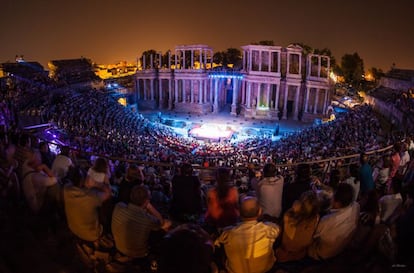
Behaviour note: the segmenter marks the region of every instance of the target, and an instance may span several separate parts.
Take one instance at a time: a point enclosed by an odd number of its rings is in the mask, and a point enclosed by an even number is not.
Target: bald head
[[[255,219],[260,215],[261,211],[260,205],[259,204],[257,198],[249,196],[248,196],[243,199],[241,203],[240,214],[241,218],[246,219]]]

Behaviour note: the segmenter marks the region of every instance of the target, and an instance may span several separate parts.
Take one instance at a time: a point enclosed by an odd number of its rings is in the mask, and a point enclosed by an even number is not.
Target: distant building
[[[393,68],[383,76],[381,78],[379,84],[381,86],[393,89],[395,90],[406,91],[407,89],[414,88],[414,70],[404,69],[399,69]]]
[[[95,70],[91,60],[84,58],[78,59],[53,60],[48,63],[49,71],[49,77],[53,79],[58,82],[63,82],[68,84],[81,83],[96,80],[99,78],[95,75],[94,69]]]
[[[249,45],[243,46],[243,66],[241,70],[237,71],[229,69],[216,69],[213,65],[213,50],[206,45],[184,45],[175,47],[174,56],[169,51],[167,61],[162,62],[163,58],[161,52],[142,59],[141,69],[137,70],[135,76],[136,96],[139,109],[173,109],[180,112],[203,113],[217,113],[226,111],[233,115],[239,115],[252,118],[276,120],[280,119],[311,120],[325,115],[330,101],[332,87],[329,78],[330,60],[328,56],[312,54],[304,57],[301,47],[293,45],[283,48],[279,46]]]
[[[8,76],[17,78],[24,81],[25,80],[30,81],[33,79],[42,79],[47,77],[48,73],[39,62],[27,62],[20,58],[17,62],[8,62],[0,64],[0,77],[8,77]]]
[[[364,99],[364,102],[369,104],[386,118],[394,123],[399,128],[406,128],[407,131],[414,130],[414,70],[393,68],[381,77],[378,86],[368,92]]]

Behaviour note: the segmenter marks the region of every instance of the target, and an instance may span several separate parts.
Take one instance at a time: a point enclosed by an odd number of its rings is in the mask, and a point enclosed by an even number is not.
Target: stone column
[[[267,106],[270,110],[271,105],[270,104],[270,84],[268,83],[266,84],[267,98]]]
[[[259,50],[259,59],[258,57],[259,61],[259,66],[258,71],[261,71],[262,63],[262,52],[263,51]]]
[[[233,80],[233,93],[232,100],[231,111],[231,115],[237,115],[237,103],[238,85],[238,81],[235,77]]]
[[[317,108],[319,97],[319,89],[316,89],[315,99],[314,104],[314,114],[317,114]]]
[[[160,68],[161,70],[162,66],[162,55],[160,51],[158,54],[158,57],[159,61],[158,68]]]
[[[176,78],[174,81],[175,97],[174,99],[175,103],[178,103],[178,81]]]
[[[280,69],[280,60],[282,57],[280,53],[280,51],[278,51],[277,54],[277,72],[282,73],[282,71]]]
[[[153,54],[151,54],[150,57],[150,69],[153,69]]]
[[[168,51],[168,69],[171,69],[171,51]]]
[[[182,53],[183,53],[182,58],[182,69],[186,69],[185,53],[185,50],[183,50]]]
[[[147,100],[147,79],[143,79],[143,90],[144,100]]]
[[[194,50],[189,51],[191,52],[191,69],[194,69]]]
[[[262,97],[261,90],[261,83],[257,83],[257,90],[256,105],[256,109],[259,109],[260,105],[261,97]]]
[[[246,81],[243,80],[241,83],[241,104],[244,105],[246,104]]]
[[[279,106],[278,108],[279,103],[280,89],[280,83],[276,85],[276,93],[275,104],[274,106],[278,114],[279,110]]]
[[[298,75],[301,75],[302,66],[301,63],[302,61],[301,54],[296,54],[298,55],[299,63],[299,67],[298,71],[299,71]]]
[[[329,79],[330,75],[330,59],[331,58],[327,57],[327,61],[328,59],[327,64],[327,79]]]
[[[168,79],[168,86],[169,94],[168,105],[168,109],[171,110],[172,108],[173,99],[172,86],[172,80],[170,79]]]
[[[318,71],[317,69],[318,73],[318,77],[320,77],[321,73],[321,56],[318,56]]]
[[[177,69],[177,64],[178,66],[177,62],[178,64],[178,52],[180,51],[176,51],[175,54],[174,58],[175,56],[175,69]]]
[[[272,63],[271,56],[272,58],[272,53],[270,50],[268,53],[268,72],[271,72]]]
[[[323,110],[323,114],[325,114],[327,106],[328,89],[325,89],[324,101]]]
[[[209,102],[208,101],[208,81],[209,80],[205,79],[203,81],[204,88],[203,89],[204,94],[203,99],[203,103]]]
[[[242,59],[243,61],[242,68],[243,66],[242,70],[245,71],[247,70],[246,63],[246,50],[243,50],[243,59]]]
[[[183,79],[181,81],[182,85],[181,83],[181,91],[179,88],[179,93],[180,91],[182,95],[181,98],[182,96],[182,101],[183,103],[187,102],[186,81],[187,80]]]
[[[306,87],[306,94],[305,99],[304,112],[307,113],[308,111],[308,104],[309,98],[310,88],[308,87]]]
[[[162,79],[159,79],[159,102],[160,108],[163,104],[163,92],[162,83]]]
[[[140,79],[137,79],[136,84],[137,99],[137,100],[140,99]]]
[[[190,102],[193,103],[194,103],[194,81],[192,80],[188,81],[190,82]]]
[[[136,108],[138,110],[139,93],[139,79],[136,79],[135,84],[136,86],[134,95]]]
[[[251,71],[252,69],[252,53],[250,50],[248,53],[248,70]]]
[[[287,56],[287,65],[286,74],[289,75],[290,73],[290,55],[291,55],[288,51]]]
[[[285,86],[285,87],[284,105],[283,106],[283,114],[282,119],[286,120],[287,118],[287,103],[288,97],[289,87],[287,83]]]
[[[218,113],[218,87],[219,79],[215,79],[214,92],[214,113]]]
[[[154,79],[150,79],[150,85],[151,91],[150,89],[151,93],[151,100],[154,100]]]
[[[252,83],[251,82],[247,82],[247,100],[246,98],[247,102],[247,108],[251,108],[251,90],[252,86],[251,88]]]
[[[204,67],[202,60],[203,51],[204,50],[200,49],[199,55],[200,53],[199,60],[200,69],[205,69],[205,65]]]
[[[214,85],[213,84],[214,81],[211,77],[210,80],[210,85],[209,92],[210,90],[209,99],[209,103],[213,103],[213,94],[214,90],[212,89],[214,89]]]
[[[202,104],[203,100],[203,81],[201,80],[199,80],[199,93],[198,91],[199,97],[199,104]],[[201,65],[201,62],[200,63]]]
[[[298,86],[296,86],[296,91],[295,100],[294,104],[295,102],[294,116],[294,120],[298,120],[299,110],[299,99],[300,87]]]

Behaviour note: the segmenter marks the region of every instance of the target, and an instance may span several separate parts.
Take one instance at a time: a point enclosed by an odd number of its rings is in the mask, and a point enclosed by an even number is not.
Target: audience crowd
[[[323,270],[336,265],[352,270],[352,265],[364,265],[366,270],[391,270],[395,264],[410,268],[414,257],[411,250],[414,240],[414,184],[413,142],[410,136],[391,135],[377,114],[366,104],[339,116],[334,121],[289,135],[276,142],[265,136],[258,136],[238,142],[228,141],[205,143],[180,136],[163,124],[151,121],[117,103],[111,96],[99,90],[65,88],[38,94],[25,90],[16,103],[9,103],[13,96],[4,97],[1,113],[9,113],[1,135],[0,156],[1,196],[11,207],[23,204],[27,210],[34,228],[46,227],[46,232],[52,236],[62,221],[73,236],[77,250],[88,266],[95,267],[104,260],[106,272],[227,272],[231,273],[300,272],[312,269]],[[58,155],[53,154],[40,135],[28,135],[18,129],[17,112],[27,113],[26,109],[37,109],[36,114],[62,131],[60,138],[64,143]],[[342,158],[334,163],[308,163],[335,157]],[[392,145],[393,149],[382,152],[380,158],[371,152]],[[359,162],[343,158],[359,153]]]

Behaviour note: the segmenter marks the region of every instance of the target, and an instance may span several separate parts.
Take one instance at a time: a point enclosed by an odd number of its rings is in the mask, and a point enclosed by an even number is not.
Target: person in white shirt
[[[58,179],[60,181],[66,177],[68,173],[70,167],[73,167],[74,165],[69,155],[70,151],[68,146],[63,146],[62,145],[60,154],[56,156],[53,162],[51,170],[55,175]]]
[[[400,155],[401,160],[400,161],[400,165],[399,170],[398,172],[403,175],[404,175],[407,169],[408,165],[408,164],[410,161],[410,155],[408,149],[408,145],[407,143],[403,143]]]
[[[351,164],[349,167],[348,176],[346,179],[341,182],[341,183],[345,183],[351,185],[354,191],[353,200],[351,201],[357,201],[358,199],[360,187],[360,185],[358,177],[358,165],[356,164]]]
[[[358,203],[352,201],[354,194],[352,187],[348,184],[344,183],[340,183],[333,197],[332,208],[329,213],[322,217],[315,232],[312,243],[308,250],[308,256],[316,260],[324,260],[335,257],[343,251],[351,240],[355,230],[357,229],[360,208]]]
[[[28,205],[32,212],[37,213],[41,210],[45,202],[45,200],[49,198],[54,201],[59,201],[59,188],[57,184],[57,179],[49,168],[44,164],[42,164],[40,152],[36,151],[30,151],[28,158],[24,163],[22,167],[23,178],[22,185],[23,192],[26,199]],[[53,188],[53,190],[49,189]]]
[[[101,157],[100,157],[95,160],[93,166],[87,170],[86,188],[101,188],[105,186],[109,186],[110,182],[109,183],[110,173],[108,162],[105,158]]]
[[[256,191],[259,203],[263,210],[263,214],[264,218],[269,217],[268,221],[269,220],[280,217],[282,209],[282,195],[283,191],[284,179],[281,175],[276,175],[276,166],[271,163],[267,163],[263,169],[263,173],[264,177],[258,182]]]

